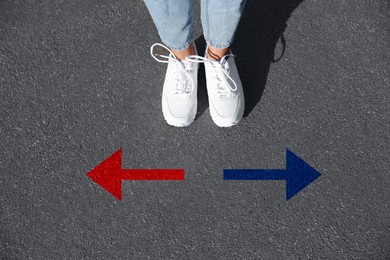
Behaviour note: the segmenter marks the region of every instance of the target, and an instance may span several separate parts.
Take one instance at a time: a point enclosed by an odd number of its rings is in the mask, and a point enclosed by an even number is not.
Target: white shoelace
[[[174,76],[175,74],[174,80],[176,81],[176,85],[175,85],[173,90],[173,94],[183,94],[190,93],[192,90],[194,85],[194,81],[189,73],[191,71],[187,69],[183,62],[176,58],[176,57],[171,50],[164,45],[159,43],[156,43],[151,46],[150,51],[152,57],[157,61],[163,63],[169,63],[173,62],[176,66],[177,69],[174,72]],[[157,54],[154,53],[154,48],[157,46],[161,47],[167,50],[170,54],[169,56],[165,55]],[[188,84],[188,79],[190,79],[190,84]],[[159,59],[162,58],[164,59]]]
[[[230,93],[234,95],[234,93],[237,89],[237,85],[230,75],[229,74],[229,69],[227,69],[225,65],[227,62],[227,58],[231,56],[231,57],[235,57],[234,56],[233,54],[227,54],[218,61],[212,60],[201,56],[195,55],[191,55],[186,57],[186,60],[193,62],[201,63],[210,62],[214,71],[212,71],[213,77],[217,82],[217,93],[220,97],[224,97],[228,93]],[[229,82],[228,81],[232,82],[232,86]]]

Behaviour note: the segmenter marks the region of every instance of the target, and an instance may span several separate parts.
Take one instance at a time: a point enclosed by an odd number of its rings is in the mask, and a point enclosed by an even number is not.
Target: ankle
[[[180,60],[184,60],[186,56],[193,55],[197,54],[196,53],[195,48],[193,44],[190,44],[186,49],[182,50],[171,50],[176,57],[176,58]]]
[[[230,48],[222,48],[224,49],[215,48],[211,46],[210,45],[207,49],[207,55],[209,59],[218,61],[224,57],[226,55],[230,53]]]

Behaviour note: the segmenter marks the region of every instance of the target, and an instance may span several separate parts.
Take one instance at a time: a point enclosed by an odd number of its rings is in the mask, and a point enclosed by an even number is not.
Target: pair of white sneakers
[[[199,63],[204,63],[206,74],[206,80],[209,104],[211,117],[216,125],[220,127],[229,127],[238,124],[241,120],[243,116],[245,106],[242,85],[232,53],[226,55],[218,61],[212,60],[207,58],[207,48],[204,57],[196,55],[187,56],[184,60],[177,59],[173,53],[164,45],[157,43],[152,45],[150,50],[152,57],[159,62],[168,63],[163,89],[162,98],[162,109],[164,117],[167,123],[174,126],[179,127],[189,126],[194,120],[197,112],[197,78]],[[157,45],[169,51],[169,56],[154,54],[154,49]]]

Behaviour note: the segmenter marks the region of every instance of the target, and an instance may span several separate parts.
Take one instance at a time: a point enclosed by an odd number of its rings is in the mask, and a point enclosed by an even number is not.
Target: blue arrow
[[[306,163],[292,152],[286,148],[286,170],[280,169],[224,169],[224,180],[286,180],[286,199],[287,201],[307,186],[321,175],[320,173]]]

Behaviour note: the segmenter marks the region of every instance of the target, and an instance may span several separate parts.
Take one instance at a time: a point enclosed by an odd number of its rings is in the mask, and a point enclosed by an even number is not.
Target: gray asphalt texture
[[[166,66],[154,61],[149,53],[149,47],[160,39],[143,1],[67,0],[0,0],[0,141],[1,145],[0,178],[0,259],[390,259],[390,253],[390,92],[390,3],[385,0],[370,1],[276,0],[249,1],[237,32],[233,48],[246,95],[246,114],[241,124],[231,128],[217,128],[209,114],[204,72],[199,73],[199,109],[196,121],[188,128],[177,128],[166,125],[161,112],[161,92]],[[85,176],[89,171],[119,148],[123,148],[123,168],[185,168],[185,181],[124,181],[122,203]],[[323,175],[286,203],[284,181],[223,181],[223,169],[245,168],[258,169],[285,169],[287,147]],[[199,4],[196,0],[195,34],[200,54],[204,48],[199,13]]]

